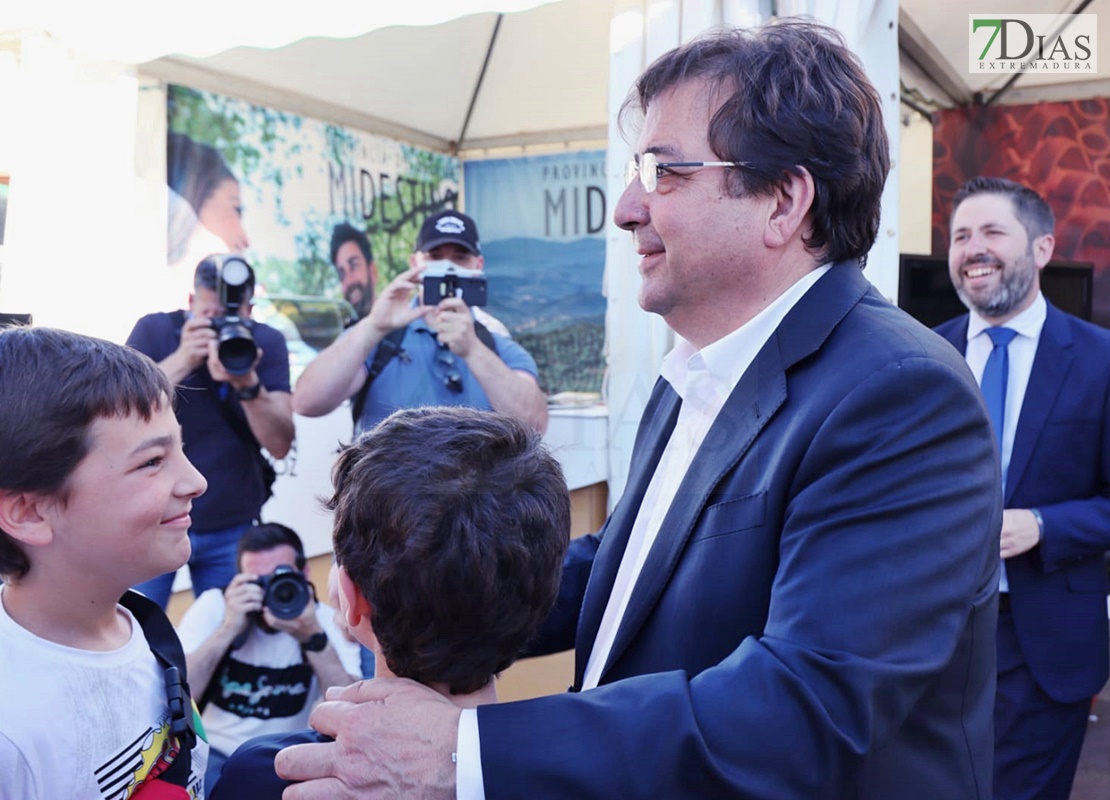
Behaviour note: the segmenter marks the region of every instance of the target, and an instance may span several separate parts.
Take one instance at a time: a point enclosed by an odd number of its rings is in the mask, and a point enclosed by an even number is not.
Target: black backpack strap
[[[482,323],[475,319],[474,324],[476,334],[479,340],[496,354],[498,353],[497,345],[492,333]]]
[[[187,787],[191,770],[191,753],[197,739],[193,716],[192,700],[187,681],[187,669],[185,655],[179,639],[171,623],[159,605],[137,592],[129,589],[120,600],[120,604],[129,610],[139,623],[151,650],[165,670],[165,682],[166,694],[171,715],[170,734],[179,742],[179,752],[173,763],[159,778],[176,785]]]
[[[368,370],[367,377],[362,386],[352,398],[351,403],[352,417],[356,427],[362,414],[370,386],[382,371],[391,359],[402,351],[401,345],[408,327],[403,327],[392,331],[380,341],[373,360]]]

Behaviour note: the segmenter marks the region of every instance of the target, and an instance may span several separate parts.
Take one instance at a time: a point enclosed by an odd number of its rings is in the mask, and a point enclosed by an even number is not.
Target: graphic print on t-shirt
[[[282,668],[251,665],[230,658],[225,660],[218,677],[217,690],[212,700],[216,706],[240,717],[268,719],[294,716],[304,709],[313,674],[311,665],[304,663]]]
[[[104,800],[124,800],[133,796],[143,784],[156,778],[167,770],[175,760],[178,750],[169,733],[169,720],[165,719],[157,729],[152,727],[146,729],[131,742],[123,747],[95,771],[97,784]],[[199,796],[199,773],[192,768],[190,778],[189,794],[193,799]]]

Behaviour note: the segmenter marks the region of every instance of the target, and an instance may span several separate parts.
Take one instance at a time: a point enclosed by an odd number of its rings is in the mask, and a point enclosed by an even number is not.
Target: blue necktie
[[[1000,454],[1002,449],[1004,413],[1008,375],[1008,345],[1016,334],[1015,330],[998,326],[985,329],[993,344],[993,348],[986,362],[981,381],[981,389],[995,432]]]

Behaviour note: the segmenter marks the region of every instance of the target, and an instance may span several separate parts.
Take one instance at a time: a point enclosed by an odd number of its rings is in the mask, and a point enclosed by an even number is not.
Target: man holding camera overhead
[[[422,226],[408,270],[397,276],[374,301],[366,315],[310,363],[298,381],[292,407],[302,415],[312,417],[328,414],[349,397],[352,401],[356,433],[366,430],[399,408],[435,405],[466,406],[509,413],[543,433],[547,424],[546,398],[538,385],[536,364],[530,355],[510,337],[491,332],[475,320],[474,307],[484,303],[486,287],[478,231],[472,218],[451,208],[426,218]],[[423,291],[422,302],[412,300]]]
[[[187,310],[146,315],[137,322],[126,343],[154,360],[177,388],[175,411],[190,459],[208,481],[210,490],[193,504],[190,537],[192,548],[189,564],[194,593],[227,586],[237,572],[236,555],[240,536],[257,517],[268,495],[272,470],[259,448],[263,446],[275,459],[286,456],[294,438],[288,357],[286,342],[278,330],[250,319],[255,277],[250,265],[239,255],[213,255],[198,263]],[[174,575],[169,573],[135,587],[165,608],[171,591]]]
[[[181,620],[179,630],[193,696],[198,699],[210,748],[204,788],[210,794],[229,755],[250,737],[306,728],[309,713],[330,686],[347,685],[361,678],[358,645],[345,637],[336,625],[334,609],[315,600],[301,538],[291,528],[275,523],[249,526],[238,542],[237,573],[225,590],[212,589],[200,594]]]

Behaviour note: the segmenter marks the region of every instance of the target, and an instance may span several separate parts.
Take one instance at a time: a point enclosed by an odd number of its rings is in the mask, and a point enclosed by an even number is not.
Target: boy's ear
[[[0,529],[19,542],[32,546],[41,546],[51,543],[54,531],[43,513],[43,504],[49,501],[39,495],[25,492],[0,490]]]

